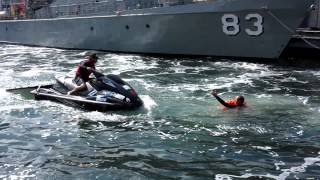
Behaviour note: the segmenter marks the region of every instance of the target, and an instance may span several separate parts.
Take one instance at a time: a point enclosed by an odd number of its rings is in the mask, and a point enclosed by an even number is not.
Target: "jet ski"
[[[113,74],[105,75],[96,71],[92,71],[95,78],[91,78],[87,83],[86,81],[87,90],[78,93],[74,95],[67,95],[67,92],[73,89],[77,85],[74,81],[74,76],[66,75],[67,76],[56,77],[56,83],[50,86],[41,87],[41,86],[31,92],[36,100],[51,100],[63,103],[64,104],[89,110],[106,111],[111,110],[128,109],[132,109],[140,107],[143,103],[139,97],[136,92],[128,83],[123,80],[118,76]]]

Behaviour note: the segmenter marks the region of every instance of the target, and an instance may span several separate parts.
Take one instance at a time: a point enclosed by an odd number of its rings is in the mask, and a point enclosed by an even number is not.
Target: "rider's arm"
[[[87,61],[81,61],[79,65],[80,67],[81,68],[89,70],[96,69],[88,66],[86,66]]]
[[[79,64],[80,67],[83,68],[87,68],[87,66],[85,66],[86,61],[81,61]]]
[[[212,95],[224,106],[228,108],[233,108],[236,107],[227,103],[217,95],[215,94]]]

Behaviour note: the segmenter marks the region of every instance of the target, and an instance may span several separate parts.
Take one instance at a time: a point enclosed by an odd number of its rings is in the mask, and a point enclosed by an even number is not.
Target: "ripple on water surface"
[[[272,179],[319,178],[320,171],[319,116],[320,111],[319,80],[320,74],[318,69],[306,69],[255,63],[230,61],[225,59],[156,57],[98,52],[100,57],[97,66],[101,72],[118,74],[135,88],[144,102],[144,107],[135,111],[97,112],[84,111],[49,101],[34,101],[25,91],[18,94],[6,92],[4,89],[53,83],[54,75],[62,75],[72,70],[87,52],[8,45],[0,45],[0,74],[2,78],[0,92],[0,179],[166,179],[173,178],[196,179],[215,179],[267,178]],[[245,96],[249,108],[224,110],[208,92],[216,88],[222,98],[227,99],[240,94]]]

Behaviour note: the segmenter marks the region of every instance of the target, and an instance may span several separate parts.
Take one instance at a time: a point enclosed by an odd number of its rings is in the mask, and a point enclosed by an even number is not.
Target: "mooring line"
[[[272,13],[270,9],[266,8],[262,8],[265,9],[267,13],[277,21],[277,22],[291,33],[294,34],[296,34],[296,31],[292,29],[287,25],[273,13]],[[308,40],[302,36],[300,35],[296,36],[301,39],[306,43],[312,47],[316,49],[320,49],[320,47],[313,43]]]

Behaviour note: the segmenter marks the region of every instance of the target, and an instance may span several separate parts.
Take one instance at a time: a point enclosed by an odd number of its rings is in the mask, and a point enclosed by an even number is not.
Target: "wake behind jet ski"
[[[109,75],[105,75],[96,71],[92,71],[95,78],[91,78],[87,83],[86,81],[87,90],[75,93],[74,95],[68,95],[66,94],[78,85],[74,82],[74,77],[70,76],[56,77],[57,82],[50,86],[43,87],[39,87],[31,92],[37,100],[52,100],[60,102],[68,105],[82,108],[90,110],[95,110],[102,111],[122,109],[132,109],[140,107],[143,103],[139,97],[134,89],[126,82],[122,80],[119,76],[111,74]]]

